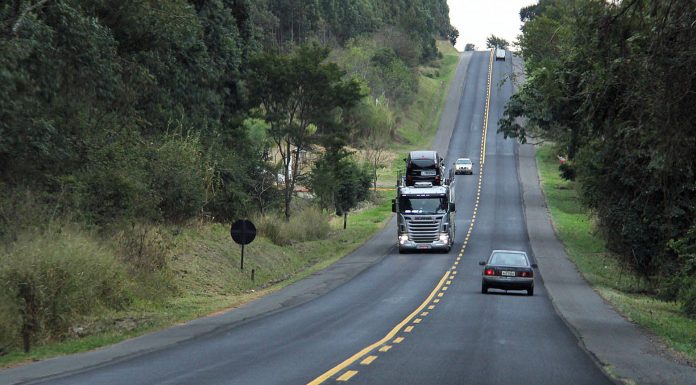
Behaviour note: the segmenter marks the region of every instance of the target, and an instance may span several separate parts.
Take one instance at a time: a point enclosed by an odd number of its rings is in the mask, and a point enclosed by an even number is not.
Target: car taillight
[[[529,271],[523,271],[518,274],[522,277],[533,277],[533,272]]]
[[[489,276],[494,276],[495,274],[495,273],[494,269],[490,268],[486,269],[485,268],[484,275]]]

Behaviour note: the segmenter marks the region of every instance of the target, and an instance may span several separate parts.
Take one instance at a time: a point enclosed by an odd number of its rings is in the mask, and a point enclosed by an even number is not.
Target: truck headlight
[[[402,244],[406,242],[407,240],[408,242],[408,235],[403,234],[405,235],[400,235],[399,238],[400,243],[402,243]]]
[[[441,234],[439,238],[441,242],[446,243],[449,241],[449,235],[447,234]]]

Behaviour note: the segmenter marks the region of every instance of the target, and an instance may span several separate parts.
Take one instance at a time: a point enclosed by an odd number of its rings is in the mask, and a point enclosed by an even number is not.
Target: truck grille
[[[419,217],[415,217],[407,222],[409,238],[417,243],[430,243],[438,239],[440,223],[440,218]]]

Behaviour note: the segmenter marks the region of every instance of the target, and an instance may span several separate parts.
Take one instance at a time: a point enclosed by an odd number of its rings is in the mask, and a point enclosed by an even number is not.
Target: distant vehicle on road
[[[498,61],[500,60],[505,61],[506,53],[506,52],[504,49],[500,48],[496,48],[495,51],[495,60]]]
[[[473,173],[473,162],[468,158],[458,158],[454,164],[455,168],[455,174],[468,174],[472,175]]]
[[[532,296],[534,292],[534,274],[533,269],[538,265],[530,263],[529,259],[526,253],[522,251],[502,250],[493,250],[487,261],[482,261],[478,263],[484,267],[482,275],[482,283],[481,292],[486,294],[490,288],[506,290],[527,290],[527,295]]]

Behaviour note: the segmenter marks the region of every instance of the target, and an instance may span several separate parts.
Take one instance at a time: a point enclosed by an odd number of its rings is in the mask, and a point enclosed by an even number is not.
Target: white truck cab
[[[440,250],[446,252],[450,251],[454,242],[455,230],[455,202],[453,179],[449,177],[443,184],[435,186],[430,182],[415,182],[414,186],[409,186],[404,183],[399,183],[397,187],[397,196],[392,202],[392,210],[397,216],[397,229],[398,249],[401,254],[409,250]]]

